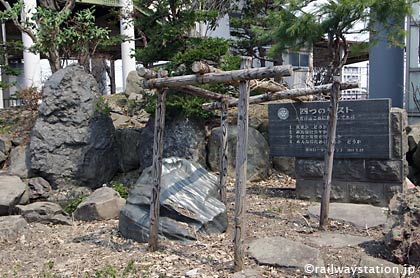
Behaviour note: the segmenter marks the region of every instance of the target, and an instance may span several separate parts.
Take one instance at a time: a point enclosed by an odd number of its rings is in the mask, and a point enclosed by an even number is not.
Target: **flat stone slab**
[[[0,241],[3,240],[12,240],[16,239],[21,231],[27,226],[27,222],[22,216],[18,215],[15,215],[11,216],[6,216],[0,217]]]
[[[357,273],[355,277],[358,278],[387,278],[404,277],[403,274],[413,274],[414,273],[408,273],[406,269],[402,265],[398,265],[388,261],[382,259],[376,258],[369,256],[363,256],[360,261],[359,266],[364,269],[363,273]],[[415,269],[411,269],[412,272]],[[412,277],[411,275],[407,277]]]
[[[53,224],[72,225],[72,221],[70,217],[63,210],[58,204],[50,202],[37,202],[27,205],[20,205],[16,206],[17,212],[25,218],[29,222],[35,222],[47,224]]]
[[[316,266],[323,266],[324,264],[320,256],[320,252],[316,249],[295,241],[290,240],[282,237],[269,237],[252,241],[249,246],[249,252],[251,257],[255,259],[258,263],[268,265],[290,268],[295,268],[304,269],[304,265],[310,264]]]
[[[367,237],[336,233],[328,232],[323,232],[317,233],[311,235],[308,240],[317,245],[321,247],[326,247],[341,248],[349,246],[357,246],[364,242],[371,241],[372,239]]]
[[[376,207],[371,205],[360,204],[340,203],[331,203],[330,206],[329,219],[340,220],[351,223],[357,227],[364,228],[371,228],[383,225],[386,223],[387,217],[386,213],[386,209],[380,207]],[[316,205],[308,208],[308,213],[313,216],[319,218],[320,212],[320,205]]]

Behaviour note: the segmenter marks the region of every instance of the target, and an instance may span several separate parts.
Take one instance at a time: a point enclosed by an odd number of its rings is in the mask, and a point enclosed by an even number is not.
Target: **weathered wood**
[[[339,102],[340,86],[340,82],[334,81],[332,85],[330,100],[329,117],[328,129],[327,138],[327,148],[324,161],[323,191],[322,196],[321,208],[320,215],[320,228],[325,229],[326,224],[328,221],[330,198],[331,185],[333,164],[335,145],[336,136],[337,116],[338,106]]]
[[[220,101],[223,99],[227,99],[232,101],[237,99],[235,98],[208,90],[198,87],[190,85],[187,85],[187,86],[176,88],[177,90],[196,96],[200,96],[206,98]]]
[[[311,88],[303,88],[287,90],[273,93],[267,93],[255,96],[250,97],[249,102],[251,104],[256,104],[264,102],[279,100],[284,99],[289,99],[301,96],[314,95],[314,94],[331,92],[332,84],[325,84],[327,85],[322,85]],[[210,103],[206,103],[201,106],[205,110],[212,110],[221,108],[221,104],[218,102],[214,102]],[[359,83],[341,83],[340,88],[342,90],[350,89],[359,87]],[[229,107],[234,107],[238,106],[238,100],[229,101]]]
[[[193,63],[191,67],[192,71],[193,72],[197,74],[202,74],[216,72],[221,72],[223,71],[212,66],[208,65],[208,63],[201,61],[197,61]]]
[[[260,81],[254,80],[250,80],[250,90],[256,90],[262,92],[276,92],[284,90],[286,90],[286,87],[281,84],[278,83],[271,80],[264,80]],[[193,63],[191,68],[193,72],[198,74],[213,73],[220,73],[224,71],[209,65],[205,62],[201,61]],[[234,86],[239,86],[239,81],[234,81],[236,82],[230,82],[228,83]]]
[[[150,69],[142,67],[136,69],[137,73],[140,77],[142,77],[146,79],[157,78],[158,76],[157,72],[154,71]]]
[[[143,80],[142,87],[147,89],[169,87],[175,88],[179,87],[183,87],[187,85],[202,84],[210,84],[244,80],[267,78],[278,76],[290,76],[292,72],[292,66],[275,66],[273,67],[268,67],[248,69],[228,71],[224,72],[216,73],[198,74],[164,78],[158,78],[146,80]]]
[[[250,86],[249,85],[249,81],[240,81],[240,94],[238,110],[238,131],[237,140],[236,163],[235,201],[234,246],[234,271],[237,272],[242,270],[244,265],[244,247],[245,225],[244,221],[246,192],[247,170],[247,157],[248,135],[248,119],[249,97]],[[250,68],[252,63],[252,57],[242,57],[241,62],[241,69]]]
[[[153,155],[152,170],[153,186],[151,199],[150,212],[149,242],[149,251],[156,251],[158,247],[158,230],[159,224],[160,202],[160,188],[162,169],[162,159],[164,144],[164,137],[165,115],[166,106],[165,104],[166,94],[166,90],[162,90],[164,91],[157,92],[158,97],[156,105],[155,118],[154,143],[153,144]]]
[[[168,76],[169,75],[168,71],[160,69],[160,70],[156,72],[154,70],[142,67],[141,67],[137,69],[137,74],[141,77],[142,77],[146,79],[157,78],[163,78]]]
[[[228,125],[227,121],[228,113],[228,102],[227,98],[222,100],[221,123],[221,142],[219,170],[219,192],[220,200],[227,206],[227,200],[226,185],[228,173]]]

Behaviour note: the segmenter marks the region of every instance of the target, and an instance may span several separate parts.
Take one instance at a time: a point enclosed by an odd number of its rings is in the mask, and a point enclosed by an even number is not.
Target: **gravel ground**
[[[30,224],[18,239],[12,242],[0,242],[0,277],[233,277],[233,211],[234,203],[233,184],[230,180],[228,188],[229,214],[230,225],[227,233],[218,235],[198,235],[198,240],[194,242],[161,241],[159,251],[152,253],[147,251],[147,245],[122,238],[118,231],[118,220],[112,220],[88,223],[75,221],[73,226]],[[318,230],[317,220],[308,217],[306,210],[311,203],[295,199],[293,178],[276,173],[269,180],[248,185],[246,208],[246,244],[254,239],[270,236],[281,236],[311,245],[307,239]],[[381,245],[382,229],[357,229],[349,224],[331,221],[330,231],[367,236],[379,242],[370,246],[368,252],[372,255],[384,258],[389,256]],[[325,264],[344,265],[357,265],[361,257],[366,251],[360,247],[347,247],[342,249],[320,248]],[[261,277],[306,277],[297,270],[257,265],[255,261],[247,255],[244,268],[257,270]]]

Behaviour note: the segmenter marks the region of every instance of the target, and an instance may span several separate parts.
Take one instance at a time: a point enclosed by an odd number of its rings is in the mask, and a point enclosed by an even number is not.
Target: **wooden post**
[[[152,170],[153,186],[151,199],[150,212],[149,242],[149,250],[153,252],[157,250],[158,246],[158,230],[159,224],[160,202],[160,188],[162,169],[162,160],[164,144],[164,137],[165,115],[166,106],[165,104],[166,94],[166,90],[162,90],[157,92],[158,96],[155,113],[155,127],[154,132],[153,155]]]
[[[219,193],[220,199],[227,207],[227,201],[226,184],[228,172],[228,128],[227,124],[228,110],[228,102],[227,98],[222,100],[221,123],[221,146],[220,153],[219,176]]]
[[[110,78],[111,94],[115,94],[116,92],[116,84],[115,67],[115,60],[111,60],[110,63],[110,70],[111,74]]]
[[[331,184],[334,155],[336,134],[337,118],[338,105],[339,101],[340,87],[340,82],[334,81],[332,85],[330,100],[329,119],[328,128],[327,147],[327,151],[325,155],[323,183],[323,190],[321,206],[320,217],[320,228],[324,230],[328,221],[330,198]]]
[[[234,219],[235,221],[234,225],[235,229],[234,234],[234,271],[237,272],[242,270],[244,265],[244,245],[245,227],[244,223],[245,205],[247,174],[247,156],[248,134],[248,119],[249,97],[249,93],[250,89],[249,85],[249,81],[241,81],[239,87],[240,93],[238,109],[238,129],[237,142],[236,165],[235,201],[235,214]],[[248,57],[241,57],[241,69],[250,68],[252,63],[252,58]]]

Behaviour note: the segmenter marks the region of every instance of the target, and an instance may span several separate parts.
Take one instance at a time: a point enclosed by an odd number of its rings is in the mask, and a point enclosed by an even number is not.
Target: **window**
[[[289,53],[289,64],[290,64],[294,67],[309,67],[309,54],[297,53]]]

